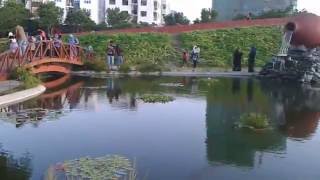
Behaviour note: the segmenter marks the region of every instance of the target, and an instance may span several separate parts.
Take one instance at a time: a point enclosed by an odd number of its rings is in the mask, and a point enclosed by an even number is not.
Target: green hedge
[[[223,30],[207,31],[199,31],[187,33],[182,33],[179,38],[181,42],[183,48],[191,50],[192,46],[195,44],[199,45],[201,49],[200,65],[209,66],[213,66],[224,67],[232,65],[232,56],[233,52],[237,47],[241,48],[244,55],[244,63],[247,64],[247,58],[251,44],[257,46],[257,66],[262,66],[270,59],[272,55],[277,53],[279,49],[281,42],[281,27],[251,27],[249,28],[240,28]]]
[[[143,33],[139,34],[126,34],[104,35],[90,35],[80,36],[79,38],[81,46],[85,46],[92,45],[97,56],[105,57],[105,53],[106,47],[109,41],[112,40],[122,48],[124,52],[125,62],[130,65],[151,64],[167,64],[169,60],[175,59],[175,51],[172,45],[170,36],[165,34],[149,33]]]

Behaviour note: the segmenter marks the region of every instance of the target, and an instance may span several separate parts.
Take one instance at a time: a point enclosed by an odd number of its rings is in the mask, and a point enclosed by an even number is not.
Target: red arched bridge
[[[17,67],[23,67],[30,68],[34,74],[56,72],[66,74],[70,73],[71,67],[73,65],[83,65],[83,61],[84,53],[83,49],[79,46],[66,44],[58,42],[52,41],[43,41],[33,44],[35,45],[29,44],[25,50],[19,48],[15,50],[9,50],[0,54],[0,76],[4,77],[8,75],[11,71]]]

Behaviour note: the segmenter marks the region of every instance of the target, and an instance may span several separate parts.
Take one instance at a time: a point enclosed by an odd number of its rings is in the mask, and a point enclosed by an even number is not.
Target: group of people
[[[118,66],[118,67],[124,63],[123,52],[122,48],[117,44],[116,44],[112,41],[110,41],[106,48],[106,52],[107,58],[106,60],[108,65],[109,70],[111,70],[113,66]]]
[[[241,71],[242,69],[242,60],[243,54],[240,49],[241,48],[238,48],[234,51],[233,56],[233,71]],[[252,46],[250,49],[250,51],[248,57],[248,72],[254,72],[255,61],[257,52],[257,50],[255,46]]]
[[[195,70],[197,66],[198,62],[199,64],[200,52],[201,50],[199,46],[195,45],[194,44],[192,51],[191,49],[191,53],[189,56],[189,52],[187,50],[183,50],[183,54],[182,57],[183,61],[183,65],[187,65],[189,60],[191,60],[193,65],[193,70]]]

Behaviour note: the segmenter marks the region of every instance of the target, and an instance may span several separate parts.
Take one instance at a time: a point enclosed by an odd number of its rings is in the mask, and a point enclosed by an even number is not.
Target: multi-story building
[[[110,8],[111,9],[118,8],[121,10],[119,11],[124,11],[131,15],[134,21],[138,23],[143,23],[156,24],[158,25],[163,24],[163,17],[164,15],[169,13],[169,9],[166,0],[105,0],[106,2],[106,6],[105,4],[106,9]]]
[[[255,14],[260,14],[267,11],[274,10],[283,10],[289,7],[296,7],[297,5],[297,0],[213,0],[212,5],[212,9],[214,9],[218,12],[218,16],[217,19],[221,21],[222,20],[230,20],[237,16],[238,15],[246,15],[250,13]]]
[[[55,2],[55,5],[63,10],[63,19],[66,19],[67,13],[71,10],[78,9],[82,9],[86,11],[90,16],[93,21],[98,24],[106,21],[106,10],[109,8],[113,9],[118,8],[122,11],[124,11],[131,15],[133,20],[138,23],[144,23],[155,24],[159,25],[164,23],[163,16],[170,13],[170,11],[166,0],[26,0],[26,8],[32,12],[36,12],[36,10],[40,3],[45,3],[50,1]],[[6,1],[8,0],[3,0],[2,3]]]

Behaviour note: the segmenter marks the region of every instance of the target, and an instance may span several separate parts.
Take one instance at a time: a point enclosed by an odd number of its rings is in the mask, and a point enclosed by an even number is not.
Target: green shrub
[[[130,71],[131,70],[129,65],[125,63],[126,64],[122,64],[119,69],[119,72],[125,73],[129,73]]]
[[[257,47],[257,51],[256,66],[264,66],[266,62],[268,62],[272,56],[272,55],[277,53],[280,47],[282,34],[281,28],[277,27],[251,27],[249,28],[242,28],[228,29],[209,31],[199,31],[184,33],[181,34],[179,38],[181,41],[181,45],[183,49],[187,49],[191,50],[192,46],[196,44],[201,48],[200,59],[200,65],[203,66],[230,67],[232,63],[232,59],[233,53],[236,48],[241,48],[242,52],[244,53],[243,58],[243,64],[247,65],[248,54],[251,46],[254,45]]]
[[[161,72],[162,70],[162,66],[161,66],[157,64],[143,63],[145,64],[138,65],[137,68],[138,71],[143,73],[154,72]]]
[[[269,127],[269,120],[266,115],[259,114],[255,113],[248,113],[250,114],[245,114],[240,117],[240,126],[245,127],[247,127],[257,129],[264,129]]]
[[[139,98],[141,99],[146,103],[165,103],[170,102],[174,100],[174,98],[170,96],[160,95],[161,94],[157,95],[151,94],[145,94],[147,95],[143,95],[143,96]]]
[[[106,71],[107,67],[106,69],[106,64],[103,60],[95,59],[96,60],[85,61],[83,66],[82,68],[83,70],[87,70],[99,72]]]
[[[23,87],[26,88],[26,89],[35,87],[41,83],[40,79],[33,75],[30,70],[25,68],[19,67],[12,71],[10,75],[10,79],[13,79],[21,81],[23,83]]]

